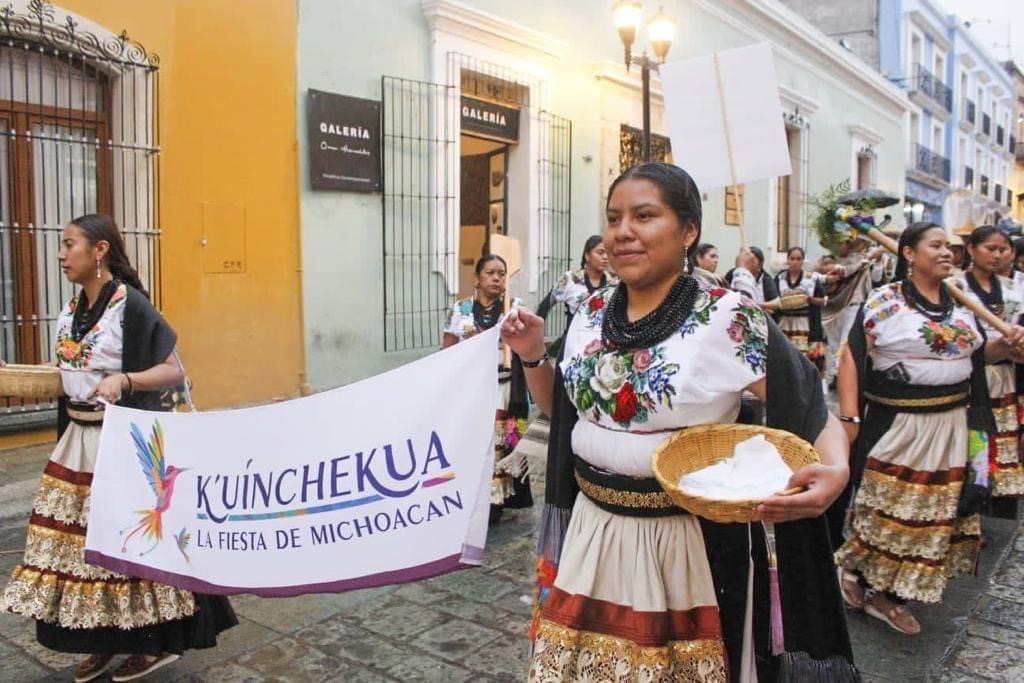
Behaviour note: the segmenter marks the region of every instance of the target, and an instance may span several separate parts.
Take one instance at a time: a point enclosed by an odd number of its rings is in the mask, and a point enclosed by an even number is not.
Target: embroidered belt
[[[903,412],[919,413],[940,412],[967,405],[969,401],[969,382],[962,382],[957,384],[937,386],[925,386],[900,383],[880,378],[876,375],[869,379],[867,388],[864,393],[864,397],[869,403]]]
[[[78,424],[87,426],[100,425],[103,423],[104,415],[104,406],[101,404],[94,404],[73,402],[69,402],[67,406],[67,413],[70,420]]]
[[[581,492],[602,509],[615,514],[636,517],[657,517],[688,514],[685,510],[676,506],[655,478],[638,478],[608,472],[594,467],[577,456],[575,462],[575,478]]]
[[[965,405],[968,398],[968,393],[966,392],[945,396],[926,398],[889,398],[876,395],[870,392],[865,392],[865,398],[870,402],[893,407],[937,407],[954,406],[961,403]]]

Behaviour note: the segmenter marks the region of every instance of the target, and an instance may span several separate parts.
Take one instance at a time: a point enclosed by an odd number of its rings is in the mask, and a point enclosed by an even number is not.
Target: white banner
[[[791,165],[771,47],[769,43],[762,43],[662,65],[660,69],[667,121],[675,163],[688,171],[702,191],[791,173]]]
[[[93,483],[86,546],[86,561],[112,570],[210,594],[252,593],[266,597],[341,591],[420,579],[481,562],[486,535],[493,461],[494,420],[497,401],[497,327],[450,349],[355,384],[300,399],[255,408],[203,413],[158,413],[107,407]]]

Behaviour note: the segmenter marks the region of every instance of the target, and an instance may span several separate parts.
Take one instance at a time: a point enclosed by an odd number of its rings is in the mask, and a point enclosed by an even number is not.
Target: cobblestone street
[[[226,633],[217,649],[191,653],[145,680],[156,681],[446,681],[523,681],[526,677],[528,643],[525,636],[531,610],[534,533],[540,506],[508,515],[489,532],[485,566],[410,584],[354,592],[272,600],[240,595],[232,599],[241,624]],[[936,681],[1017,680],[1024,678],[1024,538],[1017,534],[1017,524],[988,519],[984,525],[989,540],[979,577],[954,582],[943,605],[914,608],[925,630],[920,638],[909,639],[886,629],[881,623],[858,614],[849,617],[857,659],[867,681]],[[0,452],[0,567],[5,577],[19,560],[28,510],[49,446]],[[0,616],[0,681],[70,680],[79,656],[56,654],[36,645],[31,621],[6,613]],[[538,473],[543,445],[543,426],[538,426],[524,444]],[[533,476],[536,491],[542,491],[542,476]]]

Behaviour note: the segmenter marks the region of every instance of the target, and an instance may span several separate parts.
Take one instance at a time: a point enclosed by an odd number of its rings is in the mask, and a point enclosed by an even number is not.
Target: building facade
[[[58,269],[56,255],[61,229],[76,215],[97,211],[112,213],[125,233],[129,252],[160,307],[179,334],[179,347],[201,409],[297,395],[304,378],[301,314],[295,97],[296,11],[293,4],[267,0],[252,3],[175,0],[61,0],[60,4],[15,0],[0,7],[0,285],[0,357],[9,362],[40,362],[52,357],[52,324],[72,290]],[[52,402],[0,402],[0,430],[41,422],[52,425]]]
[[[332,387],[380,372],[439,348],[445,313],[455,296],[472,293],[472,265],[494,233],[515,237],[521,245],[522,269],[509,284],[514,294],[534,306],[563,272],[578,263],[584,240],[603,229],[605,193],[612,179],[639,159],[638,134],[642,124],[639,73],[625,69],[609,5],[578,0],[557,3],[429,0],[348,5],[300,0],[298,24],[298,139],[304,141],[309,89],[381,101],[383,188],[382,194],[312,190],[305,149],[300,182],[306,355],[310,380],[316,388]],[[772,43],[780,87],[780,115],[784,118],[794,172],[789,176],[752,182],[741,188],[747,239],[765,250],[772,262],[791,245],[817,246],[808,231],[806,196],[848,178],[863,187],[872,186],[904,195],[904,119],[909,103],[904,93],[775,0],[664,2],[664,11],[678,20],[678,32],[667,59],[671,61],[764,41]],[[704,240],[717,244],[726,265],[740,246],[733,201],[722,187],[704,191]],[[659,80],[652,79],[652,124],[655,158],[670,158]],[[495,135],[482,131],[473,111],[482,107],[518,118],[514,130]],[[562,321],[555,319],[548,330],[556,334]]]
[[[1011,76],[1014,86],[1014,108],[1011,114],[1011,144],[1014,152],[1013,169],[1011,180],[1011,216],[1019,222],[1024,222],[1024,73],[1019,66],[1012,62],[1005,62],[1004,67]]]
[[[976,43],[964,23],[931,0],[850,0],[842,2],[817,2],[810,0],[782,0],[909,94],[912,106],[907,122],[905,215],[911,219],[920,218],[942,222],[953,231],[996,221],[1008,212],[1013,151],[1011,139],[1012,84],[1004,68]]]

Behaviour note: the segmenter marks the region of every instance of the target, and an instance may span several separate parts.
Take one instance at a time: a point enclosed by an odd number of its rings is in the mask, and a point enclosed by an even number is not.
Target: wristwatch
[[[843,422],[847,422],[855,424],[860,424],[862,419],[858,416],[851,416],[839,415],[838,419]]]

